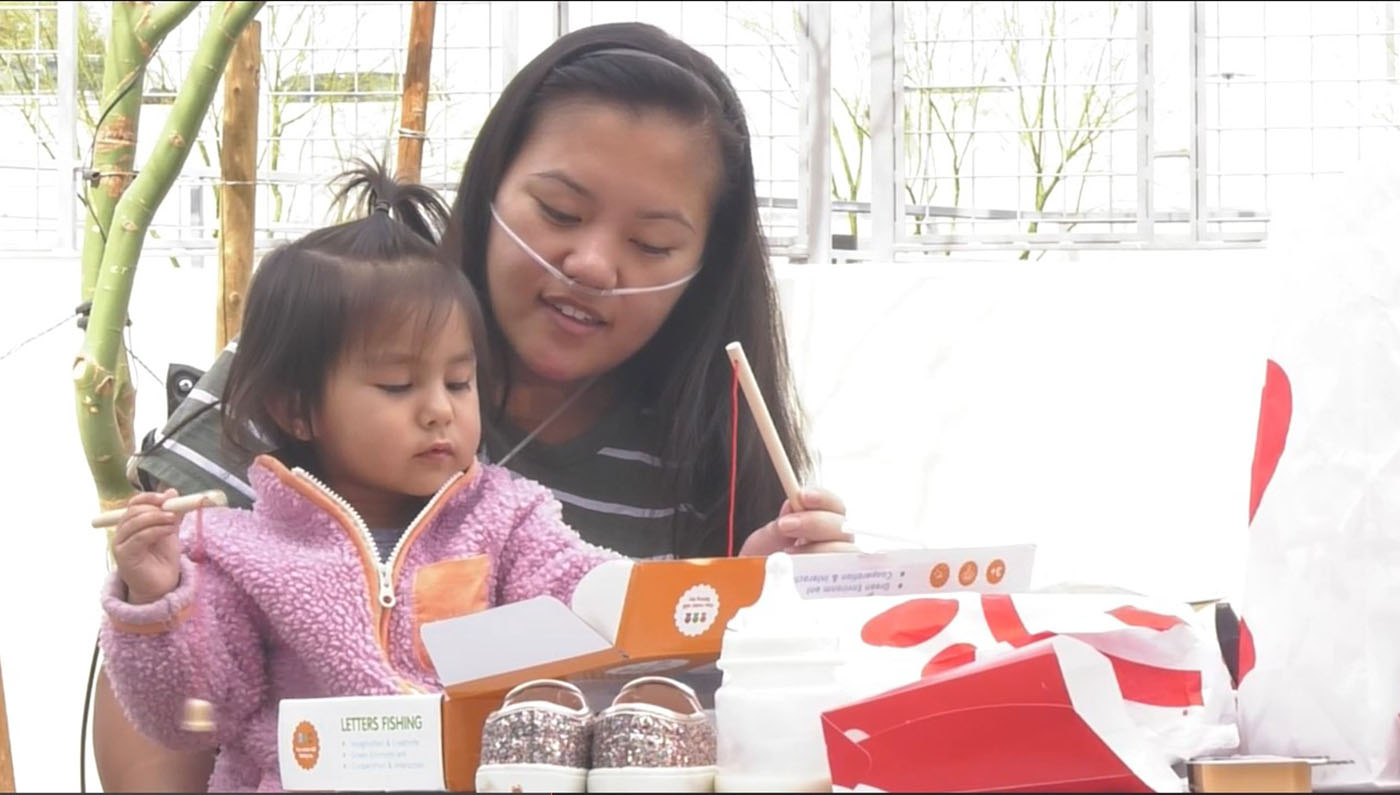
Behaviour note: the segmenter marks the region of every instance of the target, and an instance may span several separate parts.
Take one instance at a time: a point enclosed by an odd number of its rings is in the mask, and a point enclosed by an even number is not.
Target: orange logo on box
[[[1000,559],[995,559],[989,565],[986,570],[986,578],[988,583],[994,585],[999,584],[1004,578],[1006,571],[1006,567],[1004,561]]]
[[[320,749],[318,733],[313,725],[307,721],[301,721],[294,730],[292,738],[292,753],[299,766],[305,770],[312,770],[318,762]]]
[[[967,561],[959,568],[958,579],[960,584],[966,587],[971,585],[976,579],[978,572],[978,567],[976,563],[972,561]]]
[[[929,580],[931,585],[935,588],[942,588],[948,581],[950,572],[949,567],[946,563],[938,563],[931,569]]]

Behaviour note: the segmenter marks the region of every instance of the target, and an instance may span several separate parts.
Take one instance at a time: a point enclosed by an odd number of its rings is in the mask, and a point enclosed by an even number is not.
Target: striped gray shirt
[[[673,528],[683,533],[700,519],[689,504],[675,505],[665,495],[665,467],[658,455],[660,428],[655,413],[624,401],[590,429],[563,444],[546,444],[535,439],[519,451],[507,464],[512,471],[548,486],[562,505],[564,520],[587,540],[637,558],[672,556],[675,550]],[[483,429],[483,458],[496,462],[528,434],[504,421]]]
[[[587,541],[638,559],[674,556],[676,532],[693,532],[700,519],[689,505],[671,505],[664,495],[664,465],[658,457],[660,427],[655,414],[624,401],[591,429],[564,444],[546,444],[534,439],[507,464],[512,471],[548,486],[563,506],[563,518]],[[222,352],[157,435],[153,449],[139,457],[138,466],[153,479],[184,493],[217,488],[227,493],[231,505],[249,508],[255,496],[248,483],[247,470],[256,454],[265,450],[244,451],[224,439],[218,406],[236,343]],[[483,428],[483,461],[495,462],[527,435],[525,431],[505,425]]]

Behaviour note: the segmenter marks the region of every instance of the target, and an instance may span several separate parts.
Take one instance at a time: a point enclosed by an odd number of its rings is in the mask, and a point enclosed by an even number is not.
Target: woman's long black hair
[[[793,388],[777,294],[760,225],[749,132],[743,108],[730,81],[710,58],[653,26],[633,22],[587,27],[559,38],[514,77],[490,112],[470,153],[444,239],[444,256],[457,258],[480,295],[488,295],[486,258],[491,203],[505,174],[543,111],[565,101],[592,101],[634,109],[660,109],[709,128],[718,143],[723,168],[699,271],[654,337],[618,371],[627,387],[657,410],[665,432],[660,444],[662,459],[673,465],[668,485],[675,506],[689,503],[708,518],[701,529],[677,539],[677,556],[724,555],[730,460],[730,366],[723,347],[735,339],[742,343],[799,479],[808,473],[811,463],[800,425],[800,411]],[[751,420],[745,415],[740,423],[735,514],[736,549],[748,533],[776,517],[785,495]],[[487,331],[498,353],[506,344],[488,301],[483,301]],[[495,410],[483,409],[489,419],[501,416],[511,377],[502,365],[503,384]]]

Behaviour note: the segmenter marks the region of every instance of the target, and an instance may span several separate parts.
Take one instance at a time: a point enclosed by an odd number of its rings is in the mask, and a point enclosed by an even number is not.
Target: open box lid
[[[469,696],[497,693],[530,679],[604,675],[631,676],[650,670],[680,671],[713,662],[719,656],[724,628],[739,609],[754,603],[762,590],[765,562],[761,557],[647,561],[616,560],[595,568],[578,583],[570,607],[551,597],[539,597],[422,626],[422,639],[429,657],[450,696]],[[1028,590],[1035,546],[1016,546],[865,553],[793,555],[794,578],[804,598],[821,598],[965,591],[1010,592]]]

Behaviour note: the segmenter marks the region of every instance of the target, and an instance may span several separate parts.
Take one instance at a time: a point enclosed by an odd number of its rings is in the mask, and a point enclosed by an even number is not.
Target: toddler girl
[[[244,324],[222,401],[227,435],[274,452],[258,457],[248,473],[257,496],[253,509],[207,509],[180,519],[160,507],[174,492],[133,496],[113,539],[116,568],[102,595],[105,617],[101,637],[108,675],[129,716],[143,732],[171,747],[217,746],[210,790],[280,789],[275,735],[279,699],[439,691],[440,687],[418,636],[422,624],[544,594],[568,602],[581,576],[616,554],[584,543],[561,521],[561,507],[544,487],[476,460],[481,435],[478,378],[488,372],[480,305],[461,268],[440,262],[431,237],[447,216],[441,203],[427,188],[399,185],[374,166],[352,171],[339,197],[360,191],[366,216],[309,234],[265,256],[250,286]],[[215,731],[206,735],[181,730],[182,705],[189,695],[212,704]]]

